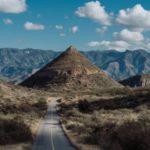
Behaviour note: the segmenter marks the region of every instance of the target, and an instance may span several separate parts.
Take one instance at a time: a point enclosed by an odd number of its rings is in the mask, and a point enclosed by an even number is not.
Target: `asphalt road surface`
[[[58,99],[53,99],[49,104],[48,111],[43,122],[42,123],[34,143],[32,149],[33,150],[76,150],[71,144],[65,135],[62,129],[60,124],[59,117],[56,111],[56,106],[57,102],[55,101]]]

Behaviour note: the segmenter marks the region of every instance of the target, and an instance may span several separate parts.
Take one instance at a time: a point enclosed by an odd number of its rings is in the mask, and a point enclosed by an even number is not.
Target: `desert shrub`
[[[78,143],[82,143],[89,145],[99,146],[99,149],[104,150],[150,150],[150,119],[149,115],[150,111],[150,105],[149,101],[150,95],[149,88],[148,90],[138,89],[132,90],[129,88],[125,88],[120,91],[116,89],[107,92],[111,95],[116,96],[109,99],[101,98],[95,101],[89,100],[81,100],[77,103],[71,103],[60,106],[62,111],[61,112],[62,116],[66,119],[65,125],[67,125],[68,129],[71,130],[78,135]]]
[[[32,111],[37,115],[39,116],[37,117],[43,117],[45,114],[47,110],[47,105],[46,101],[42,100],[39,100],[39,101],[33,104],[32,107]]]
[[[23,122],[23,120],[22,115],[15,115],[13,118],[14,121],[19,122]]]
[[[95,126],[93,127],[91,132],[87,138],[85,138],[85,142],[88,143],[94,144],[95,145],[99,145],[100,147],[101,148],[105,150],[149,150],[150,148],[150,125],[148,120],[140,120],[136,122],[134,121],[126,122],[120,126],[113,123],[109,123],[105,124],[102,126]]]
[[[38,102],[34,104],[34,107],[38,108],[38,110],[47,110],[47,104],[45,100],[39,100]]]
[[[0,145],[11,144],[19,143],[23,142],[27,142],[32,140],[32,134],[28,126],[26,125],[22,122],[17,121],[13,120],[0,120]]]
[[[4,113],[5,114],[13,113],[17,113],[17,108],[15,104],[9,104],[11,105],[7,104],[3,106],[1,106],[0,112]]]
[[[77,128],[77,126],[75,122],[69,121],[68,123],[67,121],[66,128],[69,130],[73,130]]]
[[[90,131],[89,136],[84,140],[88,143],[90,143],[94,145],[99,145],[99,144],[105,149],[107,148],[108,144],[108,143],[105,145],[106,142],[110,142],[112,140],[110,139],[111,137],[110,135],[113,130],[114,132],[115,124],[113,123],[107,123],[103,125],[97,125],[99,124],[92,126],[91,127],[91,133]]]
[[[66,117],[70,117],[70,116],[75,119],[80,118],[82,117],[82,113],[77,110],[79,109],[73,108],[71,109],[73,110],[68,110],[66,113]]]
[[[149,150],[150,148],[150,127],[143,124],[145,122],[127,122],[124,124],[119,128],[118,129],[116,133],[117,135],[118,142],[122,148],[124,150]]]
[[[27,103],[22,103],[18,108],[19,111],[21,112],[28,113],[33,111],[32,105],[31,105]]]
[[[124,88],[119,89],[121,88],[117,88],[111,89],[107,91],[110,95],[115,95],[113,96],[118,95],[127,95],[127,94],[132,92],[132,89],[128,87],[124,87]]]
[[[84,100],[80,100],[78,104],[78,108],[80,112],[89,112],[90,110],[90,104],[86,99]]]

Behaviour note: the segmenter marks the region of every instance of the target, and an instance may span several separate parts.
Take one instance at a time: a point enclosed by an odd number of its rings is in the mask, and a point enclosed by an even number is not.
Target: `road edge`
[[[60,118],[60,124],[63,131],[65,135],[73,147],[77,149],[78,150],[80,150],[79,146],[76,144],[75,143],[70,137],[70,135],[69,135],[65,126],[62,122],[62,120],[59,114],[58,114]]]

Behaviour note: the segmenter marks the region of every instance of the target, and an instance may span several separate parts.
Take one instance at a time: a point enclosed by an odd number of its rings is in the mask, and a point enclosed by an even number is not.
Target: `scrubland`
[[[67,96],[64,100],[59,106],[60,110],[59,110],[62,120],[62,124],[64,125],[65,131],[73,143],[75,145],[81,150],[149,150],[150,148],[150,89],[131,89],[126,87],[121,89],[115,89],[99,91],[85,92],[81,92],[78,96],[74,94]]]
[[[40,121],[43,116],[45,115],[47,108],[47,102],[46,102],[48,95],[48,93],[36,90],[24,88],[19,86],[15,86],[11,85],[1,82],[0,85],[0,150],[26,150],[30,149],[33,140],[36,134],[37,129]]]

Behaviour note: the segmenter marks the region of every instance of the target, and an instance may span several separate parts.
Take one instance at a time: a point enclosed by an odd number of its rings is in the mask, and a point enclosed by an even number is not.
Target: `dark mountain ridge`
[[[150,87],[150,75],[145,75],[147,74],[143,75],[139,75],[133,76],[127,79],[120,81],[121,84],[125,86],[136,87]]]

